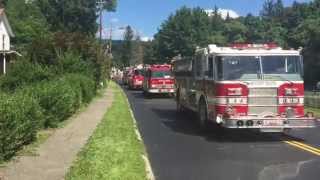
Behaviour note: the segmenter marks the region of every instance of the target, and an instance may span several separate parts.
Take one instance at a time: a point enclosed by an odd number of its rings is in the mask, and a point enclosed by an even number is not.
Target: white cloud
[[[123,39],[124,34],[125,30],[125,29],[117,27],[117,28],[114,29],[112,35],[112,39],[118,40]]]
[[[226,18],[229,12],[229,17],[232,18],[238,18],[239,16],[239,14],[233,10],[229,9],[218,9],[218,13],[220,14],[223,19],[227,19]],[[214,12],[214,10],[212,9],[208,9],[204,11],[210,16],[212,16]]]
[[[119,22],[119,19],[117,18],[113,18],[110,20],[112,23],[116,23]]]
[[[149,37],[145,36],[146,37],[141,37],[141,41],[145,42],[150,41],[154,40],[153,39],[153,37]]]
[[[125,30],[121,28],[117,27],[113,27],[112,30],[112,39],[117,40],[123,39],[124,32]],[[104,28],[102,32],[102,38],[105,39],[110,39],[110,37],[111,29],[109,28]],[[99,30],[96,34],[97,39],[99,36]]]

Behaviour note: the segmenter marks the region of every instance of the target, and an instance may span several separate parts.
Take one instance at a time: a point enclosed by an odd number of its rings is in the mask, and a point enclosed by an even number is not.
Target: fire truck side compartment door
[[[188,78],[187,83],[187,90],[188,104],[193,107],[195,106],[196,100],[196,77],[195,79],[197,72],[197,63],[195,58],[193,58],[192,63],[192,76]]]

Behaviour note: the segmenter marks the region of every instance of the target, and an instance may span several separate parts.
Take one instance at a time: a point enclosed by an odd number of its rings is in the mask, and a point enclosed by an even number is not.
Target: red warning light
[[[245,49],[273,49],[278,48],[278,45],[275,43],[270,43],[260,44],[244,43],[234,43],[230,45],[231,48],[236,49],[242,49],[240,50]]]

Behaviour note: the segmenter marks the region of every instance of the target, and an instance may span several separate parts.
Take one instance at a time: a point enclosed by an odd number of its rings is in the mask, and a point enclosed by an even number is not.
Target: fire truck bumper
[[[173,89],[149,89],[148,92],[151,93],[157,94],[168,93],[173,93],[176,91]]]
[[[133,89],[142,89],[144,87],[141,85],[133,85]]]
[[[313,128],[317,126],[317,123],[315,118],[310,118],[304,117],[306,118],[235,118],[225,119],[222,121],[222,125],[226,128],[241,128],[260,129],[286,129],[307,128]]]

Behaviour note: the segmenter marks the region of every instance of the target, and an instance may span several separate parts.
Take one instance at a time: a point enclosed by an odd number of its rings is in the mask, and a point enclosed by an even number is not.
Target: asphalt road
[[[191,113],[177,114],[174,100],[167,97],[157,97],[150,99],[145,99],[140,91],[126,91],[141,133],[144,141],[154,174],[157,180],[320,180],[320,156],[300,148],[296,147],[282,141],[296,141],[311,145],[320,150],[320,128],[306,130],[292,131],[289,136],[282,137],[275,135],[268,135],[245,131],[209,132],[203,133],[196,128],[195,116]]]

